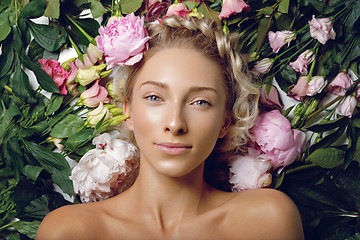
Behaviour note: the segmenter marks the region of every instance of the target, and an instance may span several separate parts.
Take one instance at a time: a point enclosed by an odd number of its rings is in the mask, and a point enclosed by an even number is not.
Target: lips
[[[173,155],[177,155],[182,154],[188,151],[192,148],[192,146],[180,143],[170,143],[167,142],[163,143],[156,144],[156,145],[161,151],[167,154]]]

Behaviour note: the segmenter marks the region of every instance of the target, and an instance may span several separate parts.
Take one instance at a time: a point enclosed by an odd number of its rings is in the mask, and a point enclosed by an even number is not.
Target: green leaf
[[[297,82],[297,76],[295,71],[291,66],[287,65],[286,66],[281,72],[281,76],[286,80],[289,82],[296,84]]]
[[[50,102],[47,104],[46,109],[46,115],[50,115],[57,111],[60,107],[64,99],[64,96],[60,95],[53,94],[52,93]]]
[[[22,150],[19,144],[18,140],[16,136],[14,136],[7,141],[5,145],[5,155],[7,159],[11,162],[12,168],[13,168],[15,177],[17,181],[19,180],[24,166]]]
[[[312,152],[317,149],[320,148],[325,148],[329,146],[339,139],[340,136],[342,135],[346,128],[346,125],[342,125],[344,126],[340,126],[334,133],[328,135],[318,142],[313,144],[310,148],[309,151]]]
[[[99,18],[100,17],[105,13],[106,13],[106,10],[99,0],[90,0],[91,4],[91,8],[90,8],[92,16],[95,18]]]
[[[279,188],[281,185],[284,179],[285,173],[285,171],[282,171],[279,176],[279,174],[274,174],[272,180],[272,187],[275,188]]]
[[[203,2],[199,5],[198,10],[199,12],[203,14],[205,18],[209,18],[214,20],[219,23],[220,23],[220,21],[218,17],[219,16],[219,12],[215,11],[211,8],[204,2]]]
[[[290,1],[288,0],[281,0],[280,5],[279,3],[278,11],[282,13],[288,13],[289,7],[289,5]]]
[[[332,120],[326,120],[319,123],[313,125],[307,128],[308,130],[313,132],[320,133],[334,129],[338,127],[342,126],[348,122],[348,118],[342,117],[337,118]]]
[[[258,28],[258,30],[256,44],[256,52],[259,52],[264,42],[271,24],[270,19],[269,17],[265,17],[261,19]]]
[[[58,50],[66,41],[67,39],[67,35],[65,31],[61,32],[56,28],[50,25],[36,24],[30,21],[29,22],[29,28],[36,42],[45,49],[51,52]]]
[[[59,138],[67,138],[71,136],[80,131],[80,129],[84,126],[85,122],[82,118],[76,115],[70,114],[63,119],[55,125],[50,134],[52,137]]]
[[[94,130],[92,129],[83,129],[75,135],[72,136],[67,139],[64,144],[71,149],[75,151],[77,147],[92,139]]]
[[[59,0],[47,0],[47,4],[44,15],[46,17],[58,19],[60,15],[60,4]]]
[[[353,158],[356,151],[357,142],[359,137],[359,129],[355,127],[352,121],[351,121],[347,129],[348,143],[348,145],[345,153],[344,166],[345,170],[350,164],[352,160],[353,162]]]
[[[328,6],[327,2],[325,2],[317,0],[308,0],[306,1],[310,2],[317,11],[324,14],[329,14],[333,12],[334,10],[334,8],[333,8],[329,6]]]
[[[32,62],[29,57],[25,54],[22,53],[20,56],[23,64],[29,69],[33,71],[37,79],[40,86],[45,90],[52,93],[60,93],[60,92],[54,81],[52,79],[42,68],[39,62],[36,63]]]
[[[51,173],[51,176],[55,184],[56,184],[66,193],[71,197],[73,190],[73,186],[71,181],[69,178],[71,171],[70,167],[67,161],[64,156],[59,153],[55,153],[41,145],[31,142],[24,140],[24,142],[28,150],[39,163],[47,172]]]
[[[34,181],[36,181],[38,178],[40,174],[43,169],[43,168],[39,166],[25,165],[22,172],[25,176],[33,180]]]
[[[0,56],[0,77],[2,77],[7,74],[10,70],[14,60],[14,51],[12,47],[10,47],[4,43],[4,45],[2,47],[2,53]]]
[[[32,103],[36,102],[36,99],[34,98],[32,90],[29,81],[28,75],[22,70],[21,66],[20,61],[16,60],[15,65],[14,74],[10,77],[10,81],[12,85],[12,90],[15,95],[25,102]]]
[[[36,18],[41,17],[44,13],[46,5],[46,0],[33,0],[31,1],[25,5],[20,14],[20,17],[25,18]]]
[[[136,12],[141,6],[143,1],[141,0],[120,0],[118,4],[120,4],[120,7],[123,14],[129,14],[133,12]]]
[[[49,203],[48,198],[46,195],[39,198],[33,200],[24,208],[27,217],[30,217],[42,220],[50,211],[48,207]]]
[[[353,6],[352,10],[346,19],[345,24],[346,27],[351,28],[352,28],[355,23],[359,18],[360,14],[360,2],[356,0]]]
[[[31,222],[22,221],[18,221],[12,224],[12,225],[16,231],[20,232],[20,233],[25,235],[32,239],[35,239],[37,230],[39,227],[40,223],[41,222],[36,220]]]
[[[11,30],[10,23],[9,24],[8,14],[5,13],[9,11],[4,11],[4,12],[0,14],[0,25],[2,29],[0,32],[0,41],[2,41],[10,34]]]
[[[311,154],[308,156],[307,160],[308,160],[319,165],[319,166],[323,168],[330,169],[338,166],[342,164],[344,160],[345,152],[342,150],[335,148],[330,147],[332,148],[317,149]]]

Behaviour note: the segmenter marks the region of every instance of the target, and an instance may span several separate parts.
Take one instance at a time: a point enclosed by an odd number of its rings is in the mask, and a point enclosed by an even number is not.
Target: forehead
[[[211,85],[214,87],[220,87],[223,83],[223,78],[221,70],[216,62],[195,50],[186,48],[165,48],[167,49],[162,49],[154,53],[150,58],[146,60],[144,64],[135,76],[135,85],[139,84],[139,81],[157,80],[165,81],[169,80],[181,82],[184,84],[201,85]]]

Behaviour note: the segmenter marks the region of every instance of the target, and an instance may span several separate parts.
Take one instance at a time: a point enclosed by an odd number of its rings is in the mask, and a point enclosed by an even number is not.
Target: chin
[[[193,175],[191,176],[198,174],[202,177],[203,175],[203,164],[202,164],[195,166],[187,166],[183,164],[176,164],[167,162],[162,164],[160,165],[162,166],[158,166],[158,171],[165,175],[169,177],[178,178]]]

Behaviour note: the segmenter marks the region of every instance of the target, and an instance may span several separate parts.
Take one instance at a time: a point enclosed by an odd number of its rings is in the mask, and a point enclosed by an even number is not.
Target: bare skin
[[[125,103],[124,111],[130,115],[127,125],[130,130],[134,131],[140,150],[141,165],[139,175],[135,183],[131,188],[115,197],[100,202],[68,206],[55,210],[44,219],[37,233],[38,240],[66,239],[152,239],[156,240],[167,239],[264,239],[303,239],[302,225],[299,213],[295,205],[285,194],[272,189],[250,190],[239,193],[228,193],[217,190],[206,184],[203,178],[204,162],[212,150],[218,138],[225,136],[228,127],[226,118],[225,105],[226,94],[221,82],[217,65],[194,50],[173,48],[161,50],[149,59],[136,76],[132,99]],[[170,148],[169,143],[182,145]]]

